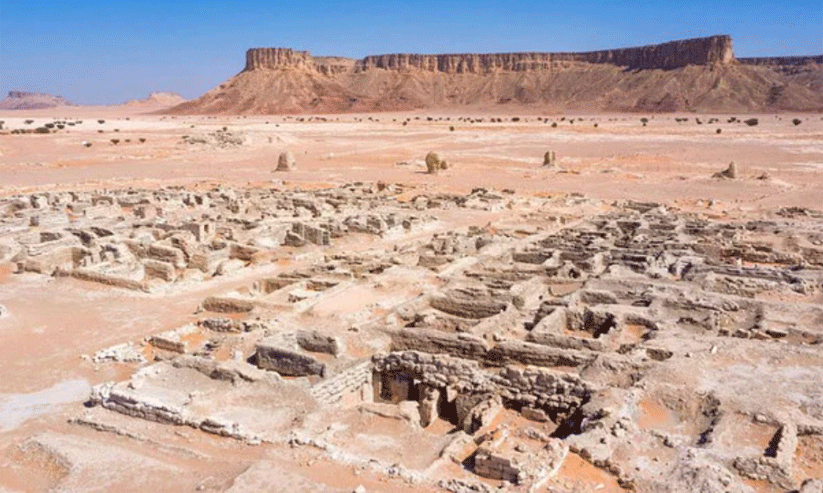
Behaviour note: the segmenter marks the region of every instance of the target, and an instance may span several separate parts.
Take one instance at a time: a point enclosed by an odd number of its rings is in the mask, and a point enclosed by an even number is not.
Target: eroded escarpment
[[[395,54],[368,56],[357,63],[357,70],[365,70],[376,68],[399,70],[412,68],[449,73],[473,73],[478,74],[496,71],[530,72],[550,70],[552,66],[560,62],[575,62],[595,64],[609,64],[617,66],[638,69],[671,69],[686,66],[729,62],[734,59],[731,37],[726,35],[719,35],[638,47],[575,53],[508,53],[486,54],[451,54],[435,55]]]
[[[339,57],[318,57],[288,48],[254,48],[247,51],[245,67],[240,73],[198,99],[181,104],[168,111],[175,114],[226,113],[325,113],[404,110],[423,108],[441,108],[471,105],[538,105],[552,111],[575,109],[614,111],[701,111],[724,112],[823,111],[823,96],[819,89],[820,57],[791,57],[735,59],[730,36],[718,35],[644,46],[586,52],[553,53],[537,52],[474,54],[388,54],[367,56],[358,60]]]
[[[351,68],[356,71],[375,69],[397,70],[416,69],[449,73],[461,73],[480,74],[496,71],[528,72],[550,70],[553,64],[560,62],[575,62],[612,65],[640,69],[670,69],[690,65],[694,65],[730,62],[734,58],[731,39],[727,34],[709,37],[675,41],[654,45],[618,49],[573,53],[549,53],[545,52],[478,54],[391,54],[367,56],[353,64]],[[245,70],[293,68],[327,71],[321,67],[336,66],[323,58],[315,59],[307,51],[296,51],[286,48],[254,48],[247,51]],[[346,64],[337,64],[342,70]]]

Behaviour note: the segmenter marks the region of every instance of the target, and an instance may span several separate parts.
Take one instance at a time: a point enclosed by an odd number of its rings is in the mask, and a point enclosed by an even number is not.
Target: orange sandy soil
[[[729,115],[697,115],[705,122],[697,126],[692,115],[564,115],[543,115],[535,111],[496,113],[492,111],[384,113],[369,115],[327,115],[328,122],[297,122],[295,117],[173,117],[139,114],[127,108],[66,108],[25,112],[0,112],[0,195],[52,189],[83,189],[224,183],[318,187],[356,181],[381,181],[411,185],[422,191],[470,191],[473,187],[508,188],[527,194],[579,193],[606,200],[625,199],[662,202],[723,217],[759,217],[759,212],[785,206],[823,207],[823,118],[819,115],[796,115],[804,121],[797,127],[790,122],[795,115],[761,115],[758,127],[726,122]],[[0,303],[11,313],[0,321],[0,407],[14,397],[78,380],[89,386],[128,375],[129,367],[100,372],[80,357],[106,347],[177,327],[189,321],[203,297],[241,287],[260,271],[238,278],[202,284],[160,297],[139,295],[72,280],[10,274],[10,265],[0,266]],[[164,434],[188,452],[207,459],[182,459],[166,450],[157,452],[158,460],[180,463],[188,473],[165,478],[176,489],[192,489],[206,478],[215,478],[206,489],[223,489],[250,464],[263,460],[284,464],[311,481],[349,490],[359,484],[382,491],[416,490],[410,484],[354,475],[352,468],[330,464],[308,466],[294,453],[263,446],[253,449],[204,438],[203,433],[141,422],[149,434]],[[81,403],[75,391],[33,411],[20,424],[0,428],[0,486],[36,491],[46,490],[65,474],[58,464],[37,463],[37,455],[20,459],[18,445],[38,433],[65,433],[104,441],[113,448],[146,450],[124,437],[100,433],[65,423]],[[570,453],[559,476],[614,491],[613,478]],[[183,143],[182,136],[211,133],[223,127],[247,140],[245,145],[225,149]],[[38,127],[57,118],[84,122],[53,135],[8,135],[8,129]],[[641,426],[665,426],[671,417],[656,403],[644,402]],[[427,175],[420,161],[433,149],[453,166],[438,176]],[[273,173],[280,151],[292,150],[300,168],[295,172]],[[821,452],[801,442],[799,467],[818,467]],[[737,180],[717,180],[710,177],[735,160],[742,176]],[[553,149],[564,172],[541,168],[542,154]],[[559,122],[558,129],[535,120],[540,115]],[[456,122],[462,116],[486,119],[484,123]],[[689,116],[689,123],[675,123],[674,116]],[[135,489],[126,474],[122,489]],[[287,267],[280,262],[267,267],[273,271]],[[711,116],[717,116],[721,123],[705,124]],[[488,123],[493,114],[506,122]],[[638,119],[645,116],[651,119],[645,128]],[[427,116],[451,121],[427,121]]]

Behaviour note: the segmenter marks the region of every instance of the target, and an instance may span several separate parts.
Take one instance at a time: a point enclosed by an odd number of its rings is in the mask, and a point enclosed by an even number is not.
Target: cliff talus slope
[[[360,60],[334,57],[314,57],[307,52],[281,48],[259,48],[247,50],[245,70],[205,95],[175,107],[172,113],[326,113],[356,111],[381,111],[462,106],[521,105],[538,106],[553,110],[617,111],[715,111],[726,112],[795,111],[823,111],[823,95],[820,90],[823,71],[820,57],[800,57],[735,59],[730,36],[714,36],[639,47],[576,53],[521,53],[425,55],[395,54],[368,56]]]

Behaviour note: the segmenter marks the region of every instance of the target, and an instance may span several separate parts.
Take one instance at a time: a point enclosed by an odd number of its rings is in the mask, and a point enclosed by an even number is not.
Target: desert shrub
[[[594,128],[598,128],[598,123],[594,123]]]
[[[120,130],[119,128],[115,128],[114,131],[115,132],[119,132]]]
[[[29,125],[35,122],[33,121],[35,120],[26,120],[25,119],[24,124]]]
[[[796,118],[792,120],[792,123],[796,126],[802,123],[802,120],[797,118]]]
[[[140,143],[144,143],[146,142],[146,138],[139,138]]]
[[[520,118],[518,117],[514,117],[510,120],[513,122],[519,122],[520,120]]]
[[[62,130],[63,129],[65,128],[65,125],[63,124],[57,124],[57,128]]]
[[[452,130],[452,133],[455,129],[455,128],[454,126],[450,126],[449,128],[451,132]]]
[[[553,122],[551,126],[552,128],[556,128],[558,127],[558,123],[557,122]]]
[[[759,122],[757,118],[752,118],[744,121],[745,124],[749,126],[757,126]]]
[[[97,124],[104,124],[105,122],[105,120],[101,119],[96,121],[99,123]]]
[[[55,124],[53,123],[47,123],[43,126],[49,129],[53,129],[55,126]]]
[[[644,124],[644,125],[648,123],[649,121],[649,119],[645,117],[644,117],[640,119],[640,122]]]
[[[34,133],[41,134],[46,134],[50,133],[50,132],[49,128],[43,127],[39,127],[34,130]]]
[[[111,143],[114,145],[116,145],[121,141],[118,139],[111,139]]]
[[[718,133],[719,135],[722,131],[722,129],[718,128],[716,130],[717,135]]]
[[[130,143],[131,141],[131,139],[125,139],[124,143],[125,142],[126,143]]]

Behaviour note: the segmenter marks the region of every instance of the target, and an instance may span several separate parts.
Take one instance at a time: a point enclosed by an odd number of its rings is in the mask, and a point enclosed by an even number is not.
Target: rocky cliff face
[[[498,71],[519,72],[550,71],[555,64],[566,62],[577,62],[612,65],[641,69],[672,69],[686,66],[730,62],[733,58],[731,37],[724,35],[677,41],[639,47],[578,53],[521,53],[424,55],[416,54],[392,54],[369,56],[357,61],[339,58],[314,58],[308,52],[282,48],[257,48],[248,50],[245,70],[294,68],[314,70],[329,75],[340,74],[351,70],[361,72],[373,69],[399,70],[418,69],[427,71],[449,73],[481,74]]]
[[[768,66],[800,66],[814,64],[823,65],[823,55],[819,55],[817,56],[804,56],[782,57],[757,57],[739,58],[738,61],[743,64],[749,65]]]
[[[340,57],[314,57],[306,51],[297,51],[287,48],[254,48],[248,50],[246,54],[246,65],[244,71],[250,71],[264,69],[272,70],[283,69],[296,69],[313,70],[331,76],[350,71],[354,66],[354,60]]]
[[[247,51],[246,56],[246,71],[261,69],[296,68],[310,68],[313,64],[313,60],[308,51],[297,51],[287,48],[252,48]]]
[[[361,71],[376,68],[392,70],[402,70],[414,68],[430,71],[450,73],[485,73],[497,71],[529,72],[550,70],[553,64],[561,62],[578,62],[600,64],[610,64],[623,67],[642,69],[671,69],[687,66],[730,62],[733,58],[731,37],[724,35],[670,42],[661,44],[621,49],[574,53],[522,53],[430,55],[396,54],[369,56],[357,63],[357,70]]]

